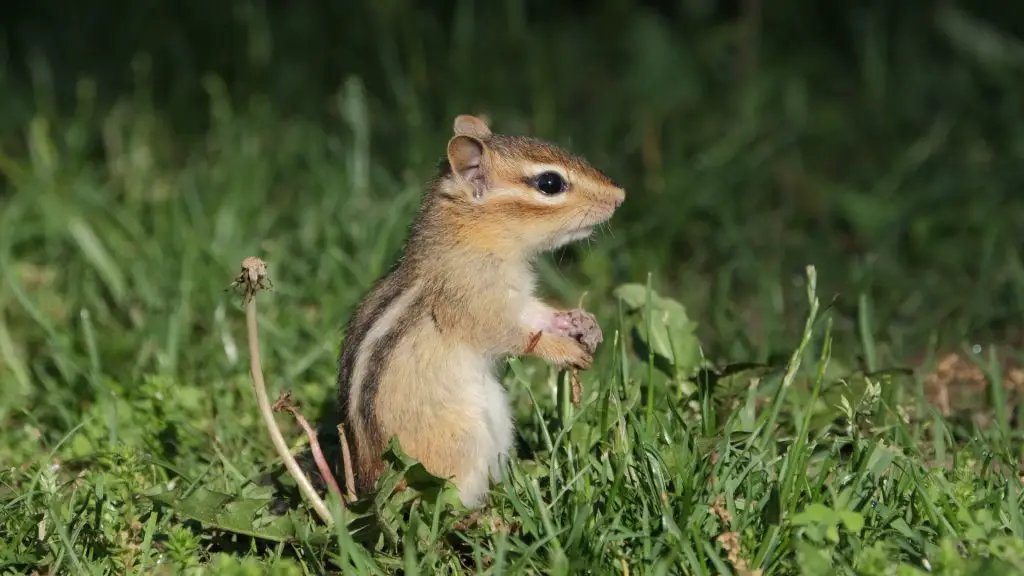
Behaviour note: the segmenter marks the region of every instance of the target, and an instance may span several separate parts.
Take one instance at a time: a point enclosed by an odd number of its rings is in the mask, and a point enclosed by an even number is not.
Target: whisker
[[[578,221],[572,226],[567,228],[565,227],[560,227],[563,231],[574,230],[580,227],[583,222],[588,220],[591,214],[592,210],[588,209],[579,215]],[[564,256],[564,250],[560,256],[559,262],[559,266],[561,264],[561,260]],[[567,219],[562,222],[568,223],[571,220]]]

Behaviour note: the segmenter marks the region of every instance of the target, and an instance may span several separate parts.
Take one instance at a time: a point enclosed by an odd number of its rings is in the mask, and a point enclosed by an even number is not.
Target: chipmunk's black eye
[[[535,179],[535,187],[541,192],[546,195],[553,195],[561,193],[565,190],[565,183],[562,177],[557,172],[549,171],[540,174]]]

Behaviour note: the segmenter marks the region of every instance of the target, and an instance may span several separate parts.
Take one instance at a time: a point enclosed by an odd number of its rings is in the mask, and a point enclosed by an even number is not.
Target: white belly
[[[473,473],[461,491],[465,502],[476,501],[484,497],[488,488],[489,479],[500,480],[504,464],[512,448],[514,427],[505,390],[494,373],[493,364],[481,356],[464,353],[460,361],[461,380],[464,384],[463,397],[466,402],[467,417],[476,431],[472,434],[476,458],[476,465]]]

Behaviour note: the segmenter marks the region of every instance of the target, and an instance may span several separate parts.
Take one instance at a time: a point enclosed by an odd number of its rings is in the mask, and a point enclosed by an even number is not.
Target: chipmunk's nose
[[[614,191],[613,196],[613,200],[616,208],[620,207],[624,201],[626,193],[624,189],[617,187]]]

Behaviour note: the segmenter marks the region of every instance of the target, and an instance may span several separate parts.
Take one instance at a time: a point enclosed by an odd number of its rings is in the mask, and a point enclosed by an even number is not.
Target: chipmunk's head
[[[493,134],[483,119],[468,115],[459,115],[454,122],[454,134],[448,143],[446,162],[442,163],[440,179],[435,189],[447,202],[441,203],[452,225],[451,231],[465,241],[503,253],[517,252],[529,254],[552,249],[589,236],[595,226],[608,220],[625,199],[625,190],[585,160],[551,144],[529,137]]]

